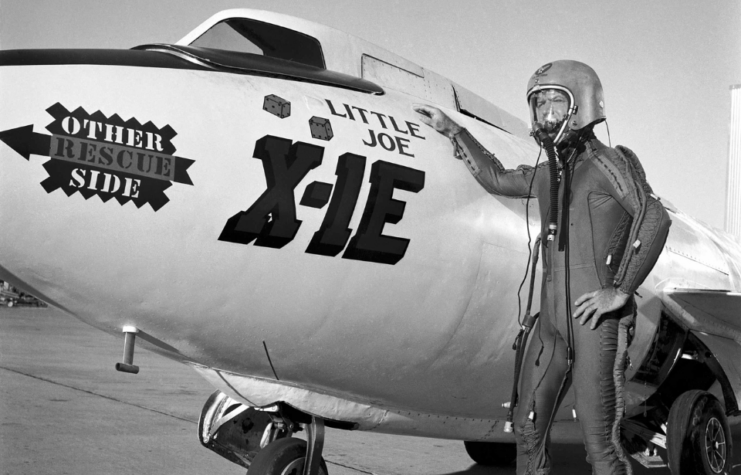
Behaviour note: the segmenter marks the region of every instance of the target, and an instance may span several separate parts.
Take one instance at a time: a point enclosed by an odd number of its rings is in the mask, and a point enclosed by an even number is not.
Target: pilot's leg
[[[616,315],[611,318],[605,318],[595,330],[590,330],[588,324],[584,326],[575,325],[575,362],[573,370],[573,380],[576,402],[576,412],[581,424],[589,460],[596,475],[611,474],[632,474],[630,465],[620,443],[620,433],[619,424],[624,411],[623,390],[625,362],[628,339],[628,329],[633,320],[633,315],[621,317]]]
[[[560,403],[557,398],[567,367],[565,342],[556,331],[549,316],[541,316],[531,335],[531,339],[522,368],[520,397],[514,421],[517,444],[517,475],[547,475],[550,471],[550,458],[548,452],[549,439],[548,428],[550,418]]]

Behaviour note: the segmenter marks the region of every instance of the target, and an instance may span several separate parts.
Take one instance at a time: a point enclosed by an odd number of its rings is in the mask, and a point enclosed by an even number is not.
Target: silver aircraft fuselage
[[[228,395],[249,405],[266,406],[281,400],[317,416],[357,423],[360,429],[465,439],[508,440],[501,428],[512,383],[513,341],[518,329],[518,289],[528,262],[528,228],[533,240],[539,229],[537,203],[489,196],[452,154],[451,142],[422,124],[410,106],[417,102],[434,103],[469,130],[509,168],[535,161],[539,149],[518,129],[512,133],[461,113],[453,100],[439,100],[436,92],[399,87],[404,81],[374,62],[378,91],[286,74],[123,64],[0,64],[0,129],[15,147],[0,143],[0,278],[11,281],[53,305],[106,332],[119,335],[125,326],[139,329],[138,340],[149,349],[192,366]],[[672,209],[672,226],[664,253],[638,292],[639,318],[630,360],[640,363],[650,350],[662,309],[661,292],[666,286],[741,291],[741,249],[736,242]],[[205,61],[165,48],[140,55],[180,55],[188,61]],[[649,395],[629,387],[629,403],[638,404]],[[570,419],[573,400],[567,399],[558,421]],[[451,82],[436,87],[464,97]],[[12,131],[32,124],[29,132]]]

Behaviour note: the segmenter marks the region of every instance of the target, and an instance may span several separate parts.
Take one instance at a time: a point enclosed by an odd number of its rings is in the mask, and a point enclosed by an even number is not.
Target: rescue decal
[[[45,128],[53,135],[34,133],[32,125],[1,132],[0,139],[28,160],[31,153],[52,158],[43,165],[50,176],[40,183],[49,194],[60,188],[68,197],[78,192],[86,199],[96,195],[105,203],[114,198],[122,205],[131,201],[139,208],[148,203],[156,212],[170,200],[163,192],[175,182],[194,185],[186,170],[195,162],[186,158],[174,156],[175,148],[171,141],[176,133],[169,125],[159,128],[150,122],[142,124],[135,118],[125,121],[115,114],[109,117],[98,111],[90,114],[80,107],[71,112],[58,102],[46,110],[55,120]]]
[[[425,140],[424,136],[420,134],[420,125],[410,121],[397,120],[392,115],[368,110],[343,103],[340,107],[335,105],[329,99],[325,99],[331,114],[349,120],[361,122],[376,128],[369,128],[367,136],[361,140],[364,145],[371,148],[378,147],[389,152],[395,152],[403,156],[414,157],[412,149],[413,139]]]
[[[336,184],[314,182],[308,185],[299,205],[320,209],[330,203],[319,229],[314,233],[305,253],[336,257],[344,250],[342,258],[388,264],[395,264],[403,258],[409,244],[409,239],[382,234],[385,223],[397,224],[403,217],[406,203],[393,198],[394,189],[398,189],[417,193],[424,188],[425,175],[423,171],[381,160],[375,161],[370,168],[370,189],[366,205],[355,234],[349,225],[358,201],[367,163],[367,157],[346,153],[338,157],[335,174],[337,178]],[[280,249],[293,241],[302,223],[297,217],[294,191],[311,170],[323,165],[324,147],[269,135],[256,141],[253,157],[262,161],[267,188],[247,210],[233,215],[226,223],[218,239],[222,241]]]

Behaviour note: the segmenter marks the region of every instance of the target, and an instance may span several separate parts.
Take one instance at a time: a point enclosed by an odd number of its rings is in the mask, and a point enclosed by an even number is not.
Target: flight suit
[[[578,418],[581,424],[589,460],[595,474],[615,474],[632,473],[620,443],[619,423],[624,411],[622,392],[629,334],[635,313],[633,294],[651,270],[665,243],[670,221],[661,203],[652,195],[639,162],[627,148],[612,149],[599,142],[590,130],[583,133],[579,143],[559,149],[559,156],[566,162],[561,168],[559,190],[559,229],[553,241],[542,240],[543,275],[540,316],[523,362],[520,396],[514,419],[515,434],[518,444],[517,473],[540,475],[551,472],[548,450],[550,424],[567,389],[573,384]],[[452,138],[456,153],[480,184],[491,194],[515,198],[538,197],[542,228],[542,236],[546,236],[550,202],[550,180],[547,162],[536,167],[522,166],[515,170],[508,170],[464,129]],[[576,308],[574,303],[582,294],[613,286],[631,296],[621,309],[604,315],[595,330],[573,321],[573,340],[574,362],[571,374],[567,373],[568,322]],[[563,210],[564,193],[570,205]],[[567,308],[567,295],[571,305]]]

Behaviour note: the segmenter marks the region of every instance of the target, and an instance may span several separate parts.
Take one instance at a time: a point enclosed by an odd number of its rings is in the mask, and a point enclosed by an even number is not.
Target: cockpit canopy
[[[226,52],[245,53],[327,71],[329,73],[339,73],[357,78],[356,82],[346,86],[372,93],[380,93],[371,86],[391,89],[416,97],[421,101],[431,103],[452,109],[524,138],[528,138],[529,131],[525,123],[464,88],[439,75],[369,42],[332,28],[305,20],[272,12],[243,9],[220,11],[172,46],[181,48],[186,55],[195,55],[199,51],[212,51],[220,59],[224,61]]]
[[[188,45],[191,46],[254,54],[272,58],[291,61],[319,68],[326,69],[322,48],[317,39],[303,33],[277,25],[263,22],[248,18],[230,18],[217,23]]]

